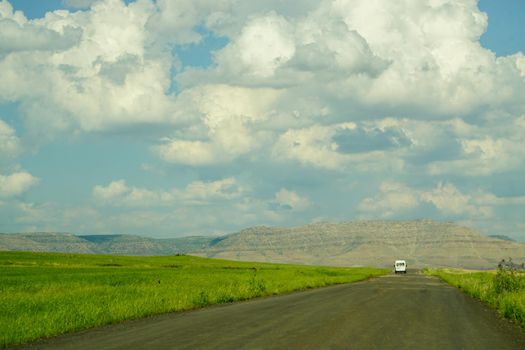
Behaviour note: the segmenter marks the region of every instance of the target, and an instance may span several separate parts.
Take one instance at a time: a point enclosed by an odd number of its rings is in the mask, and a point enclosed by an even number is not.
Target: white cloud
[[[524,82],[519,77],[523,60],[521,55],[499,58],[479,45],[479,39],[487,25],[487,18],[477,7],[477,1],[437,3],[429,0],[416,3],[405,1],[399,2],[356,0],[340,1],[319,1],[317,8],[302,16],[285,18],[275,12],[255,13],[246,18],[241,30],[231,36],[231,43],[216,53],[216,66],[198,74],[192,70],[182,73],[178,80],[184,85],[217,80],[234,82],[248,86],[282,86],[287,88],[291,104],[297,99],[305,99],[304,95],[315,91],[319,94],[326,93],[329,103],[354,109],[359,105],[402,109],[420,113],[423,118],[430,114],[448,117],[451,113],[465,115],[481,107],[503,105],[521,100],[519,91],[524,91]]]
[[[0,175],[0,198],[8,198],[17,196],[27,191],[32,187],[39,183],[39,179],[26,172],[16,172],[9,175]]]
[[[72,46],[79,40],[80,32],[72,27],[63,28],[60,32],[51,28],[47,28],[34,21],[28,21],[22,13],[18,11],[14,12],[9,2],[3,0],[0,4],[0,55],[11,52],[35,50],[55,50],[66,49]]]
[[[470,139],[462,140],[461,144],[464,154],[462,158],[449,161],[437,161],[429,164],[428,169],[429,173],[435,175],[451,173],[461,174],[467,176],[484,176],[521,168],[525,163],[522,153],[525,142],[517,140],[497,139],[487,137],[483,139]]]
[[[235,178],[230,177],[223,179],[209,182],[199,181],[190,182],[183,191],[176,191],[178,197],[184,200],[204,200],[219,199],[228,200],[240,197],[242,195],[248,190],[240,185]]]
[[[337,1],[309,1],[292,6],[272,0],[264,3],[225,1],[139,1],[126,5],[117,0],[97,1],[88,12],[55,11],[38,20],[29,21],[3,1],[4,17],[60,35],[59,42],[64,44],[67,31],[82,32],[71,47],[65,47],[53,53],[33,52],[26,54],[13,52],[0,63],[3,73],[0,95],[5,99],[21,101],[30,129],[98,131],[145,123],[185,122],[208,130],[204,138],[193,139],[173,137],[173,145],[162,148],[163,159],[196,165],[230,161],[236,157],[256,151],[253,128],[281,129],[285,118],[289,129],[296,129],[337,120],[367,118],[361,115],[360,108],[391,109],[395,112],[407,112],[413,118],[427,119],[429,115],[466,115],[484,107],[498,107],[521,103],[523,54],[499,58],[479,45],[479,38],[486,28],[487,20],[474,1],[460,3],[427,1],[417,3],[355,0]],[[228,45],[216,52],[214,65],[207,69],[183,69],[176,77],[181,93],[176,104],[169,92],[172,66],[176,60],[160,42],[181,43],[200,42],[202,35],[196,30],[199,26],[230,39]],[[199,155],[196,161],[188,160],[181,152],[190,148]],[[266,118],[275,115],[263,125],[246,123],[251,118]],[[263,112],[256,114],[244,110],[250,106]],[[40,81],[36,87],[30,81]]]
[[[0,79],[0,99],[19,100],[30,132],[47,135],[64,131],[96,131],[137,124],[147,123],[154,124],[171,122],[174,101],[167,94],[170,84],[170,59],[165,51],[148,51],[149,39],[145,26],[156,7],[148,1],[139,1],[126,5],[118,0],[106,0],[95,3],[89,11],[71,13],[63,10],[48,13],[44,18],[28,21],[18,30],[25,35],[33,36],[30,28],[36,28],[42,37],[48,31],[55,33],[57,43],[65,47],[54,47],[46,44],[44,39],[39,39],[39,44],[53,51],[32,51],[14,52],[10,49],[11,53],[0,60],[0,68],[4,73]],[[70,31],[79,34],[67,46],[64,38]],[[16,40],[12,42],[28,42],[25,40]]]
[[[471,174],[485,175],[497,171],[505,171],[515,167],[520,143],[513,139],[506,148],[512,155],[487,167],[488,159],[472,160],[478,155],[465,150],[445,160],[428,158],[435,154],[445,159],[445,145],[436,134],[456,138],[459,146],[475,142],[476,125],[487,119],[490,110],[504,109],[511,105],[523,105],[520,91],[525,91],[525,85],[520,76],[521,55],[497,58],[493,53],[480,46],[479,39],[487,24],[486,16],[478,9],[475,1],[461,3],[428,1],[395,3],[379,1],[348,0],[335,2],[319,1],[316,8],[297,16],[281,16],[278,12],[262,11],[246,18],[238,32],[229,34],[232,42],[215,54],[216,64],[207,69],[188,69],[178,75],[177,80],[183,88],[196,89],[201,85],[232,82],[248,91],[270,86],[279,91],[279,98],[271,106],[268,120],[260,124],[234,123],[221,129],[223,133],[210,131],[193,140],[175,138],[158,150],[166,161],[198,165],[229,162],[241,155],[253,154],[261,147],[254,147],[254,129],[265,132],[267,143],[255,142],[264,149],[271,146],[273,159],[281,161],[296,160],[303,164],[328,169],[358,168],[371,171],[388,169],[398,171],[405,169],[406,162],[427,157],[429,174],[448,169],[453,173],[466,169],[465,165],[475,166]],[[341,122],[360,121],[362,129],[381,128],[380,123],[369,120],[392,113],[393,128],[410,137],[411,145],[401,143],[391,149],[367,154],[344,154],[332,140]],[[478,112],[481,108],[487,110],[467,124],[460,117]],[[197,123],[203,129],[210,128],[210,118]],[[216,100],[230,101],[227,95],[216,95]],[[264,46],[270,36],[273,47]],[[261,30],[270,23],[272,30]],[[264,52],[251,51],[264,47]],[[231,140],[232,144],[227,147],[225,140]],[[450,114],[459,116],[450,121]],[[190,102],[199,106],[196,98]],[[195,152],[197,157],[185,157]],[[491,125],[484,132],[491,133]],[[245,61],[243,57],[253,57]]]
[[[73,8],[84,9],[89,8],[92,4],[96,2],[98,0],[62,0],[63,3],[67,6]]]
[[[291,129],[280,135],[272,150],[272,156],[275,160],[280,161],[294,160],[306,165],[332,170],[344,170],[348,168],[368,172],[372,172],[381,171],[387,169],[398,171],[402,170],[404,166],[403,160],[398,157],[388,157],[386,150],[367,146],[355,152],[343,150],[341,145],[337,143],[337,137],[338,133],[342,133],[356,131],[367,133],[366,126],[350,122],[325,126],[320,126],[316,125],[311,127],[300,129]],[[379,135],[380,138],[388,139],[388,135]],[[362,142],[368,142],[367,139]],[[350,138],[354,136],[347,136]]]
[[[3,0],[1,1],[0,2],[0,18],[4,19],[5,18],[11,19],[15,21],[16,23],[23,24],[27,22],[27,18],[24,15],[22,11],[14,11],[14,10],[11,4],[7,0]]]
[[[501,197],[495,196],[494,194],[482,192],[478,194],[478,201],[484,205],[493,206],[498,206],[519,205],[525,205],[525,196]]]
[[[295,42],[292,28],[285,18],[274,13],[268,13],[270,14],[254,18],[245,25],[240,34],[230,45],[218,53],[217,58],[219,64],[222,64],[234,74],[245,74],[249,77],[265,78],[273,76],[277,69],[288,62],[295,55]]]
[[[204,117],[204,121],[210,128],[214,128],[222,122],[229,119],[242,118],[248,121],[258,121],[267,119],[272,107],[278,98],[280,93],[277,89],[263,88],[250,88],[221,84],[212,84],[198,87],[185,92],[190,95],[198,110]]]
[[[194,28],[201,23],[205,17],[215,10],[226,9],[226,5],[227,1],[217,1],[211,2],[199,0],[194,0],[188,1],[182,0],[157,0],[158,11],[150,18],[148,25],[149,29],[155,36],[161,40],[163,39],[168,42],[173,41],[183,44],[195,43],[200,41],[203,37]]]
[[[387,181],[380,184],[379,192],[375,197],[365,198],[359,205],[359,210],[366,212],[372,212],[384,217],[389,217],[397,213],[401,213],[408,210],[416,208],[419,204],[418,194],[411,189],[404,185],[396,182]]]
[[[169,190],[155,190],[127,185],[125,180],[119,180],[113,181],[106,186],[98,185],[93,188],[92,194],[95,199],[103,204],[108,204],[118,206],[141,207],[152,207],[211,204],[214,201],[228,201],[239,197],[246,193],[248,189],[240,184],[236,179],[231,177],[213,181],[195,181],[191,182],[184,188],[173,188]]]
[[[366,121],[359,124],[359,129],[379,130],[386,136],[390,136],[393,147],[385,150],[387,158],[402,160],[417,168],[421,166],[423,171],[432,176],[437,176],[445,174],[453,174],[469,177],[479,177],[521,169],[525,164],[525,160],[521,151],[525,146],[525,142],[522,136],[523,128],[521,119],[507,116],[497,118],[488,113],[492,120],[482,125],[469,124],[461,119],[440,120],[436,121],[423,121],[404,118],[388,118],[375,121]],[[371,146],[374,140],[370,139],[360,140],[361,144]]]
[[[314,126],[306,129],[289,130],[282,134],[274,147],[273,154],[275,158],[284,160],[289,159],[294,159],[304,164],[309,164],[323,168],[334,169],[338,168],[341,164],[345,162],[345,156],[336,152],[337,146],[335,143],[330,141],[335,132],[334,128]]]
[[[153,147],[153,150],[162,160],[173,163],[181,163],[191,165],[200,165],[211,164],[223,161],[210,143],[198,141],[172,140],[168,140],[163,144]]]
[[[283,188],[275,194],[275,202],[282,208],[288,208],[292,210],[301,211],[309,208],[311,204],[308,198],[304,196],[301,196],[295,192]]]
[[[0,118],[0,158],[6,157],[10,158],[14,157],[20,153],[22,146],[18,138],[15,133],[15,130],[2,120]]]
[[[32,228],[27,231],[36,231],[41,230],[45,224],[53,223],[53,219],[55,219],[52,208],[49,204],[39,205],[32,203],[24,202],[20,202],[15,205],[20,214],[17,216],[16,221],[23,224],[33,224]]]
[[[525,56],[520,53],[500,58],[480,45],[479,39],[487,27],[487,17],[478,9],[477,1],[419,0],[305,0],[300,2],[217,0],[139,0],[126,4],[119,0],[63,0],[66,5],[86,11],[54,11],[31,21],[4,0],[0,4],[0,102],[16,105],[20,136],[11,126],[0,120],[0,160],[5,163],[32,146],[23,142],[47,142],[54,137],[93,132],[106,139],[117,134],[141,138],[163,163],[142,168],[151,170],[142,186],[132,186],[121,179],[92,189],[93,198],[122,215],[107,226],[124,227],[129,216],[166,222],[189,215],[202,216],[206,225],[218,225],[233,212],[241,213],[238,223],[282,222],[295,215],[308,221],[307,203],[333,202],[290,181],[300,172],[324,191],[337,182],[352,181],[353,204],[366,193],[364,183],[383,182],[377,194],[362,200],[359,208],[367,214],[392,216],[418,213],[485,220],[504,214],[502,208],[518,206],[522,199],[495,196],[486,190],[470,192],[464,182],[482,188],[506,187],[501,192],[524,192],[519,177],[525,166],[524,116]],[[208,182],[192,180],[184,187],[160,189],[146,183],[156,176],[166,176],[176,169],[206,177],[242,172],[243,184],[231,178]],[[186,67],[177,52],[200,52],[221,41],[225,46],[209,53],[212,63],[209,67]],[[271,205],[298,209],[291,212],[272,210]],[[445,178],[454,179],[456,186],[446,182],[434,185]],[[417,177],[417,189],[407,186]],[[513,186],[500,186],[509,177]],[[276,180],[276,171],[288,180]],[[52,214],[59,221],[64,216]]]
[[[297,106],[317,98],[322,106],[336,115],[342,110],[355,111],[361,107],[392,108],[425,118],[431,113],[448,117],[451,113],[462,115],[474,112],[481,107],[505,106],[511,103],[519,103],[525,85],[521,77],[524,58],[521,54],[499,58],[479,45],[479,38],[487,27],[487,18],[477,7],[476,1],[459,2],[396,2],[354,0],[336,1],[309,1],[292,6],[270,1],[264,3],[225,1],[139,1],[126,5],[118,0],[107,0],[94,3],[90,10],[81,12],[56,11],[41,19],[29,21],[19,12],[13,12],[8,2],[2,1],[2,15],[11,22],[21,24],[20,31],[40,41],[40,46],[55,49],[54,53],[33,52],[29,55],[13,52],[0,63],[4,75],[0,96],[13,100],[21,100],[34,131],[42,127],[61,130],[76,129],[94,131],[143,123],[169,123],[180,114],[169,92],[172,66],[176,60],[160,42],[167,40],[173,44],[197,42],[203,37],[197,30],[199,26],[230,38],[229,45],[215,53],[215,64],[208,69],[190,69],[181,71],[176,78],[183,90],[193,86],[236,84],[245,86],[247,91],[269,85],[283,89],[278,114],[290,113]],[[67,46],[55,48],[30,32],[34,26],[42,37],[46,31],[54,33],[54,41]],[[225,105],[231,97],[218,94],[219,103]],[[82,33],[71,40],[65,39],[69,32]],[[30,40],[8,40],[15,43],[28,43]],[[220,148],[222,144],[212,142],[209,147]],[[192,108],[199,109],[199,103],[195,100]],[[30,81],[39,81],[39,86],[33,86]],[[87,5],[74,1],[70,5]],[[41,115],[42,109],[50,112]]]
[[[483,216],[490,216],[491,213],[489,207],[481,206],[476,197],[462,193],[453,185],[440,183],[437,187],[429,191],[420,193],[420,198],[421,200],[432,204],[442,213],[446,215],[457,215],[468,214],[474,216],[480,215]]]
[[[267,120],[280,93],[274,89],[251,89],[220,84],[222,85],[207,85],[187,90],[180,95],[178,103],[195,106],[193,110],[187,112],[200,116],[202,124],[202,132],[189,134],[184,132],[174,138],[168,138],[160,145],[153,147],[153,151],[162,159],[168,162],[195,165],[202,165],[227,162],[252,151],[260,145],[260,138],[251,129],[256,125]],[[207,141],[180,139],[191,137],[207,138]]]
[[[230,162],[238,157],[248,153],[258,146],[256,138],[244,124],[241,119],[224,121],[212,128],[208,128],[209,141],[198,141],[174,139],[165,139],[162,144],[152,147],[153,152],[163,160],[172,163],[179,163],[197,166]]]
[[[107,212],[102,213],[94,208],[88,207],[73,207],[70,205],[63,207],[51,202],[38,203],[18,201],[13,201],[10,206],[12,213],[13,221],[16,225],[16,229],[12,232],[69,232],[78,234],[99,232],[104,234],[112,230],[105,226],[105,222],[108,218]]]
[[[465,194],[458,190],[453,184],[447,183],[439,183],[435,188],[429,189],[417,189],[411,188],[401,183],[392,181],[386,181],[381,184],[378,192],[376,196],[363,199],[358,207],[360,211],[374,214],[386,217],[391,217],[398,214],[406,213],[418,208],[424,204],[431,204],[444,218],[451,217],[485,218],[492,216],[492,210],[490,204],[495,204],[494,200],[495,196],[482,191],[478,191],[472,194]]]
[[[202,0],[157,0],[158,9],[156,14],[152,16],[149,25],[149,30],[161,39],[171,42],[176,42],[181,44],[196,43],[201,41],[203,37],[202,33],[197,30],[199,26],[209,29],[219,36],[232,37],[241,32],[246,22],[257,14],[265,16],[272,11],[287,18],[303,16],[318,6],[320,0],[305,0],[298,3],[290,3],[279,0],[255,1],[221,0],[216,1]]]
[[[105,186],[98,185],[94,187],[92,193],[94,198],[103,203],[120,206],[142,207],[155,206],[161,206],[172,203],[174,199],[173,193],[161,191],[155,191],[143,188],[135,187],[129,187],[124,180],[118,180],[116,181],[112,181],[109,185]]]
[[[93,190],[93,195],[98,199],[106,200],[110,200],[114,198],[119,197],[129,192],[130,190],[123,179],[111,182],[107,187],[96,185]]]
[[[348,0],[349,1],[327,2],[320,12],[326,17],[339,15],[349,28],[355,30],[366,40],[372,51],[379,57],[392,63],[383,73],[363,85],[361,98],[363,102],[372,104],[407,105],[413,108],[433,108],[433,113],[446,114],[453,113],[467,113],[479,105],[498,99],[500,94],[494,87],[494,82],[499,78],[491,72],[506,62],[496,61],[493,54],[479,45],[479,38],[485,30],[487,23],[486,16],[478,10],[476,1],[436,3],[431,1],[411,2],[405,1],[401,2]]]

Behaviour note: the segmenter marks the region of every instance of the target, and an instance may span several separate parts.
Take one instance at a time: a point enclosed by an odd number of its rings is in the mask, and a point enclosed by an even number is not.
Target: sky
[[[502,234],[525,242],[525,26],[525,2],[516,0],[306,0],[299,2],[235,0],[97,0],[0,0],[0,232],[52,231],[85,234],[134,234],[162,238],[195,235],[221,235],[255,225],[290,226],[322,221],[431,219],[456,222],[479,230],[485,234]]]

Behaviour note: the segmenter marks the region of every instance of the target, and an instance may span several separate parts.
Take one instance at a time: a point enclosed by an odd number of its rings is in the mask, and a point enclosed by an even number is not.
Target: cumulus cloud
[[[162,159],[168,162],[175,163],[181,163],[191,165],[198,165],[211,164],[224,161],[220,157],[219,151],[216,153],[212,145],[209,143],[198,141],[174,140],[167,139],[166,142],[160,145],[153,147],[153,151]]]
[[[26,55],[13,52],[0,63],[4,75],[0,95],[5,99],[22,101],[24,113],[33,129],[98,131],[144,123],[168,123],[182,120],[201,128],[209,128],[208,133],[199,139],[177,139],[159,152],[166,161],[189,163],[182,151],[192,147],[201,159],[189,164],[209,164],[211,159],[228,162],[240,155],[256,150],[247,140],[253,138],[254,125],[247,125],[245,120],[210,127],[210,114],[200,107],[210,97],[219,106],[239,106],[247,95],[262,95],[261,87],[272,87],[280,98],[259,115],[275,117],[263,126],[274,132],[285,124],[292,130],[336,119],[366,119],[362,109],[408,114],[412,118],[447,118],[451,115],[467,115],[486,107],[494,108],[519,103],[524,86],[522,73],[525,60],[521,54],[500,58],[479,45],[479,38],[486,28],[488,20],[473,1],[459,3],[427,1],[394,3],[362,0],[328,1],[307,1],[296,6],[289,6],[273,0],[261,4],[228,0],[211,3],[206,1],[139,1],[127,5],[117,0],[95,2],[89,11],[80,12],[56,11],[39,20],[29,21],[3,0],[4,18],[40,28],[39,32],[51,31],[61,36],[58,42],[67,42],[63,37],[71,30],[81,33],[72,47],[54,48],[58,52]],[[182,69],[175,78],[181,90],[177,104],[169,92],[172,66],[176,60],[169,51],[156,43],[166,40],[172,45],[200,42],[203,30],[228,37],[229,43],[214,54],[214,65],[205,69]],[[233,145],[226,142],[232,135],[240,135]],[[32,86],[29,81],[40,81],[39,87]],[[20,26],[21,31],[31,34],[29,29]],[[252,103],[257,99],[245,98]]]
[[[147,189],[138,187],[129,187],[123,179],[110,182],[107,186],[98,185],[94,187],[92,193],[94,198],[100,201],[100,202],[114,205],[133,206],[162,206],[173,202],[174,198],[173,194],[169,192],[157,191]]]
[[[98,199],[106,200],[110,200],[123,195],[130,192],[130,188],[126,184],[124,180],[116,180],[118,181],[113,181],[107,186],[102,186],[98,185],[94,187],[93,191],[93,195]]]
[[[452,183],[439,183],[435,188],[429,189],[415,189],[398,182],[392,181],[386,181],[380,184],[378,193],[374,196],[363,199],[357,208],[363,212],[370,213],[384,217],[391,217],[398,214],[402,214],[418,208],[422,205],[429,204],[433,206],[444,218],[451,217],[490,217],[492,214],[490,202],[495,203],[494,196],[486,193],[482,191],[478,191],[474,194],[466,194],[461,192]]]
[[[370,151],[395,149],[405,147],[410,144],[410,140],[400,131],[393,128],[389,128],[385,130],[377,127],[373,128],[363,127],[365,128],[345,129],[338,130],[333,137],[334,142],[336,142],[338,151],[345,153],[358,153]]]
[[[471,174],[486,175],[515,168],[520,161],[515,151],[522,146],[516,138],[508,141],[492,140],[508,156],[498,160],[473,149],[480,136],[475,131],[486,133],[489,140],[496,121],[488,123],[490,112],[522,104],[519,91],[524,91],[525,87],[521,74],[522,56],[497,57],[490,51],[480,46],[479,39],[487,25],[486,15],[479,10],[475,1],[461,3],[425,1],[417,4],[410,2],[390,3],[348,0],[336,2],[321,1],[307,13],[285,17],[274,11],[256,13],[247,19],[237,33],[230,34],[231,42],[215,54],[215,64],[208,69],[192,69],[181,72],[177,78],[180,86],[194,89],[196,85],[222,82],[255,90],[263,86],[279,90],[279,98],[271,105],[268,122],[255,125],[258,131],[264,130],[267,144],[262,147],[272,147],[272,159],[280,161],[296,160],[305,165],[328,169],[389,169],[402,171],[406,165],[425,166],[430,175],[459,172],[469,167]],[[254,139],[254,125],[246,124],[225,129],[229,137],[244,135],[230,151],[224,149],[224,143],[216,141],[214,133],[201,134],[197,140],[172,140],[156,150],[166,161],[200,165],[226,162],[259,149],[242,140]],[[341,128],[350,122],[358,123],[355,129]],[[471,124],[466,124],[461,117],[476,115],[468,119]],[[205,129],[209,125],[202,119],[200,126]],[[199,155],[194,158],[184,156],[193,152]],[[264,46],[270,36],[272,46]],[[500,136],[507,137],[511,127]],[[386,113],[392,114],[392,118],[384,119]],[[264,52],[251,51],[264,47]]]
[[[134,232],[143,228],[158,225],[158,232],[167,232],[166,228],[176,226],[186,234],[201,234],[205,233],[224,234],[255,223],[261,224],[268,223],[281,223],[310,208],[311,203],[307,196],[298,193],[284,188],[275,193],[272,198],[255,196],[250,187],[231,177],[211,181],[192,181],[185,186],[168,189],[151,189],[129,185],[123,180],[117,180],[105,185],[98,185],[93,188],[92,194],[98,205],[105,211],[112,211],[112,215],[99,221],[103,230],[109,227],[117,227],[124,230]]]
[[[95,199],[101,203],[119,206],[142,207],[157,207],[179,205],[195,205],[208,204],[214,201],[231,200],[239,197],[245,193],[248,189],[240,184],[236,179],[231,177],[213,181],[195,181],[191,182],[184,188],[173,188],[169,190],[156,190],[132,186],[127,185],[125,180],[119,180],[113,181],[106,186],[98,185],[93,188],[92,194]]]
[[[359,205],[360,211],[377,213],[381,216],[388,217],[400,212],[401,212],[415,208],[419,204],[419,200],[417,194],[415,194],[413,190],[402,184],[394,182],[383,182],[379,188],[379,192],[375,197],[365,198]]]
[[[27,191],[32,187],[39,183],[39,179],[27,172],[20,171],[7,175],[0,175],[0,198],[8,198],[17,196]]]
[[[68,7],[73,8],[84,9],[89,8],[92,4],[96,2],[96,0],[62,0],[63,3]]]
[[[230,44],[216,54],[216,66],[206,71],[206,75],[195,75],[195,71],[184,72],[179,79],[182,83],[210,79],[220,79],[250,86],[257,85],[289,86],[290,99],[296,99],[311,91],[326,91],[334,103],[352,110],[359,105],[409,110],[426,115],[447,117],[452,113],[465,115],[485,106],[506,104],[518,100],[524,86],[520,74],[521,56],[500,58],[480,46],[479,39],[487,25],[487,16],[478,9],[476,1],[458,3],[425,1],[417,3],[405,1],[394,3],[381,1],[348,0],[339,2],[319,1],[317,8],[302,16],[285,18],[274,12],[256,14],[248,18],[237,35],[232,36]],[[514,89],[499,89],[502,79],[512,84]]]
[[[81,32],[73,27],[64,27],[59,31],[46,27],[35,21],[28,21],[21,11],[14,11],[10,3],[4,0],[0,4],[0,55],[11,52],[35,50],[61,50],[69,48],[79,41]]]
[[[0,120],[0,159],[6,155],[10,160],[21,152],[23,139],[45,142],[56,136],[96,133],[101,137],[128,134],[131,129],[161,161],[154,176],[165,176],[175,169],[202,172],[202,176],[225,178],[215,181],[189,181],[186,187],[160,189],[146,185],[138,187],[119,180],[92,188],[93,199],[142,217],[166,223],[184,215],[202,215],[205,223],[215,225],[235,211],[243,214],[238,223],[262,223],[258,217],[278,223],[290,212],[308,220],[308,203],[327,200],[300,181],[325,189],[350,184],[355,207],[363,213],[392,217],[410,213],[488,220],[506,206],[515,207],[522,199],[497,197],[488,189],[523,173],[525,65],[524,53],[500,57],[480,45],[479,38],[487,28],[488,17],[478,9],[477,1],[423,0],[419,1],[359,0],[307,0],[297,3],[274,1],[141,0],[128,3],[118,0],[63,0],[68,7],[87,9],[75,12],[60,10],[48,13],[42,18],[30,20],[4,0],[0,4],[0,103],[16,103],[23,132],[18,138],[13,128]],[[213,63],[207,67],[185,67],[176,54],[181,47],[206,51],[208,38],[224,40],[224,46],[208,53]],[[213,203],[226,203],[227,208],[214,208],[206,218],[195,208]],[[382,183],[374,196],[364,190],[367,183]],[[506,191],[522,193],[521,179]],[[115,225],[124,228],[128,212]],[[467,183],[481,188],[473,193]],[[175,206],[177,214],[160,212],[169,211]]]
[[[301,211],[309,208],[311,204],[308,198],[300,195],[293,191],[283,188],[275,194],[274,200],[271,204],[271,207],[275,210],[288,210]]]
[[[173,139],[168,138],[162,143],[152,148],[153,152],[157,154],[161,159],[171,163],[179,163],[191,165],[204,165],[230,162],[236,158],[252,151],[257,145],[256,139],[251,133],[241,120],[232,120],[223,122],[219,125],[208,131],[211,141],[200,141]]]
[[[166,41],[184,44],[199,42],[202,38],[202,27],[209,29],[218,36],[232,37],[238,34],[243,28],[248,19],[257,15],[266,15],[272,11],[288,18],[303,16],[318,6],[320,0],[305,0],[300,3],[287,3],[280,0],[268,0],[263,2],[255,1],[222,0],[211,2],[207,0],[157,0],[158,10],[156,14],[152,16],[149,25],[149,30]]]
[[[207,182],[201,181],[195,181],[190,183],[182,190],[175,191],[177,196],[182,199],[191,201],[198,200],[206,200],[217,199],[228,200],[237,198],[244,194],[248,189],[239,184],[235,178],[231,177],[219,180]]]
[[[24,35],[34,37],[38,45],[45,46],[49,52],[37,47],[16,53],[13,48],[7,48],[11,53],[0,60],[0,68],[4,73],[1,78],[0,99],[19,101],[30,132],[50,134],[66,131],[97,131],[136,124],[168,122],[171,117],[171,98],[167,94],[170,84],[170,58],[162,52],[147,52],[148,35],[144,28],[155,7],[148,1],[140,1],[126,5],[118,0],[108,0],[95,3],[89,11],[71,13],[62,9],[48,14],[43,18],[30,21],[22,19],[24,25],[18,24],[18,30]],[[62,47],[53,47],[41,38],[51,31]],[[71,45],[64,38],[70,32],[77,33]],[[7,38],[10,42],[23,42],[32,45],[30,41]],[[33,36],[31,30],[37,30],[40,36]]]
[[[222,9],[226,10],[228,6],[228,1],[218,1],[211,3],[207,1],[197,0],[190,1],[184,0],[157,0],[158,10],[150,19],[148,25],[150,30],[160,39],[164,38],[166,42],[175,41],[184,44],[195,43],[200,41],[202,37],[195,27],[205,21],[205,18],[215,11],[218,11]]]
[[[10,158],[14,157],[20,153],[22,145],[19,139],[16,135],[15,130],[2,120],[0,118],[0,158],[7,157],[5,158]]]
[[[246,74],[249,76],[259,78],[267,78],[273,76],[277,69],[288,62],[295,55],[295,43],[292,28],[285,18],[274,13],[254,18],[245,25],[240,34],[232,43],[218,53],[217,58],[218,62],[223,65],[234,74]]]
[[[389,158],[383,147],[377,147],[371,144],[375,142],[388,143],[408,142],[403,137],[403,141],[398,141],[386,132],[380,131],[374,131],[378,133],[377,140],[373,132],[367,131],[365,126],[350,122],[325,126],[315,126],[299,129],[291,129],[280,135],[272,150],[272,157],[278,161],[294,160],[306,165],[333,170],[343,170],[349,167],[366,171],[374,171],[388,169],[401,170],[404,166],[402,158]],[[360,133],[366,135],[366,142],[358,147],[352,144],[353,138]]]
[[[420,193],[420,199],[433,205],[442,213],[446,215],[456,215],[469,214],[473,216],[491,216],[490,208],[483,205],[478,198],[460,192],[454,185],[441,183],[435,188],[427,192]]]
[[[261,137],[252,128],[268,119],[272,108],[279,96],[279,92],[274,89],[251,89],[220,84],[221,85],[207,85],[190,89],[182,93],[179,99],[179,104],[185,103],[195,106],[194,110],[188,112],[199,116],[202,122],[202,133],[194,132],[190,135],[184,132],[172,138],[168,138],[161,144],[153,147],[153,151],[162,159],[168,162],[195,165],[200,165],[227,162],[252,151],[260,145]],[[207,141],[186,139],[192,136],[196,138],[207,138]]]
[[[313,126],[305,129],[289,130],[280,136],[278,141],[275,146],[273,153],[275,158],[284,160],[289,159],[295,159],[304,164],[309,164],[330,169],[334,169],[340,166],[344,161],[344,156],[337,152],[337,144],[331,140],[335,132],[333,128],[317,126]]]
[[[441,176],[445,174],[453,174],[470,177],[476,177],[512,171],[523,168],[525,160],[520,151],[525,145],[522,136],[523,128],[520,118],[516,119],[506,117],[488,122],[483,125],[470,124],[460,119],[424,121],[405,118],[390,118],[354,123],[355,127],[342,128],[339,124],[322,129],[331,131],[323,135],[318,132],[318,143],[308,142],[318,149],[323,145],[335,145],[335,149],[344,156],[354,157],[338,157],[336,164],[342,165],[351,161],[352,165],[366,165],[370,158],[382,156],[390,161],[394,159],[399,161],[399,167],[391,166],[391,170],[405,171],[408,167],[417,168],[431,176]],[[367,151],[370,156],[357,158],[356,154],[366,155]],[[304,158],[304,154],[294,158]],[[303,154],[309,153],[304,149]]]
[[[495,139],[489,136],[482,139],[475,138],[471,139],[465,139],[460,141],[462,153],[457,159],[446,161],[437,160],[428,165],[429,174],[436,175],[451,173],[459,173],[468,176],[484,176],[503,172],[521,168],[524,164],[525,160],[522,155],[522,150],[525,144],[522,140],[502,139]]]
[[[320,11],[325,15],[341,16],[348,27],[358,32],[365,39],[372,51],[379,57],[390,62],[389,66],[377,77],[363,84],[361,99],[366,103],[419,107],[427,109],[432,106],[432,113],[444,114],[455,113],[466,113],[489,101],[496,101],[502,96],[493,86],[498,77],[494,72],[500,68],[505,69],[508,62],[496,60],[493,54],[479,45],[479,38],[486,28],[487,22],[486,16],[478,10],[476,1],[458,3],[425,1],[416,3],[407,1],[393,3],[381,1],[376,2],[348,0],[336,2],[326,2]]]

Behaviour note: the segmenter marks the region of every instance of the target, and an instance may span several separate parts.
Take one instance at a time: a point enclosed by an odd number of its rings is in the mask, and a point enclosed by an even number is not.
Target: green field
[[[209,305],[236,301],[340,283],[353,282],[390,272],[386,270],[367,268],[339,268],[239,262],[209,259],[187,256],[159,257],[134,257],[93,255],[14,252],[0,252],[0,347],[24,343],[37,339],[161,313],[194,309]]]
[[[437,276],[449,284],[457,287],[469,295],[482,301],[494,308],[504,317],[517,322],[525,329],[525,274],[517,272],[502,269],[497,271],[473,271],[454,269],[426,269],[426,273]]]

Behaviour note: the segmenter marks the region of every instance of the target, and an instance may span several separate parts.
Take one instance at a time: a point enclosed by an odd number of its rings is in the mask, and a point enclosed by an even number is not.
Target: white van
[[[394,264],[394,270],[396,274],[399,273],[405,273],[406,275],[406,271],[407,265],[405,260],[396,260]]]

